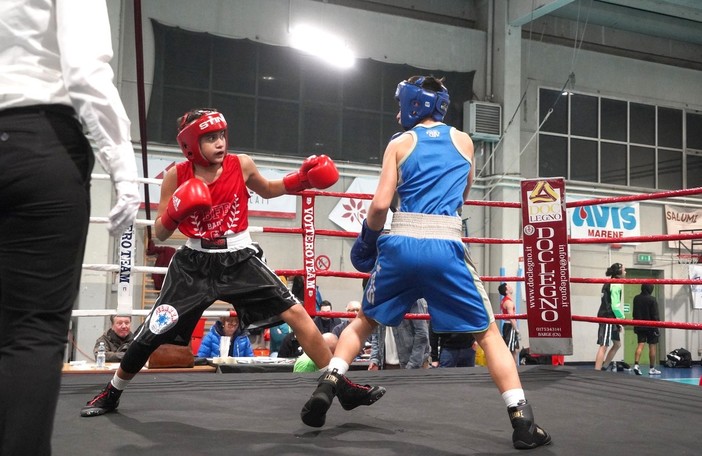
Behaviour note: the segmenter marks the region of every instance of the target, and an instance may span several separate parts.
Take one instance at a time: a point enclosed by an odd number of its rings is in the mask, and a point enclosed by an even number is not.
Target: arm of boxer
[[[161,215],[160,219],[163,227],[170,231],[174,231],[183,220],[194,213],[201,210],[209,210],[212,205],[211,195],[207,186],[204,182],[196,178],[191,178],[176,189],[169,201],[165,212]]]
[[[374,266],[377,256],[377,242],[382,230],[373,230],[368,227],[366,220],[363,220],[362,229],[353,246],[350,253],[351,262],[356,269],[361,272],[370,272]]]
[[[339,175],[338,171],[332,159],[325,155],[316,156],[312,155],[305,160],[298,171],[290,173],[283,178],[283,183],[288,193],[295,193],[305,189],[313,188],[324,189],[329,187],[338,181]]]

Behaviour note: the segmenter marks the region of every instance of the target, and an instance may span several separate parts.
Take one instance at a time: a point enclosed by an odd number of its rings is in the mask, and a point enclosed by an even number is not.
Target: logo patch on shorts
[[[178,322],[179,316],[177,310],[173,307],[169,305],[161,305],[155,308],[149,323],[149,328],[152,333],[156,334],[160,334],[164,333],[174,326]]]

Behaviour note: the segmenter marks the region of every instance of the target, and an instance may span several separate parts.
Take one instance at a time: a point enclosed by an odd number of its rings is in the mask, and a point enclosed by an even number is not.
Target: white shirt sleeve
[[[130,122],[113,80],[114,74],[109,63],[113,55],[108,12],[104,0],[56,0],[56,11],[57,33],[62,74],[72,103],[98,147],[97,157],[104,169],[111,174],[113,181],[133,181],[137,176],[133,149],[130,136]]]

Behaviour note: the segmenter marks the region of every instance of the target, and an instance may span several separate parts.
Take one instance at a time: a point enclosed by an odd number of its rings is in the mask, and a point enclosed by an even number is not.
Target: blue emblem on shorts
[[[152,333],[157,334],[161,334],[167,331],[177,323],[179,316],[177,310],[173,307],[169,305],[161,305],[156,307],[152,313],[149,323],[149,328]]]

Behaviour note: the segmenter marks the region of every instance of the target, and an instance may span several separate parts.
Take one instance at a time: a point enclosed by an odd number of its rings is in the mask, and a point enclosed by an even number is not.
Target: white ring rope
[[[98,271],[113,272],[119,272],[123,274],[129,274],[129,271],[126,270],[122,271],[120,265],[104,264],[83,264],[81,268],[85,269]],[[132,273],[148,273],[165,274],[167,271],[167,267],[136,266],[132,266],[130,269]]]
[[[135,219],[135,226],[152,226],[156,223],[154,220],[142,219]],[[94,223],[103,224],[109,222],[109,217],[90,217],[90,223]],[[263,232],[265,227],[256,226],[249,226],[248,228],[249,232]]]
[[[105,316],[116,315],[123,316],[127,315],[138,316],[147,316],[151,311],[151,309],[133,309],[128,312],[119,312],[115,309],[75,309],[71,312],[73,317],[100,316]],[[203,312],[202,317],[229,317],[232,313],[228,310],[207,310]]]
[[[155,222],[151,220],[145,219],[136,219],[135,221],[135,225],[142,226],[153,226]],[[106,217],[90,217],[90,223],[108,223],[110,218]]]
[[[161,185],[162,179],[147,178],[143,178],[139,177],[134,182],[152,184],[157,185]],[[91,174],[91,179],[98,180],[111,180],[110,176],[107,174]]]

